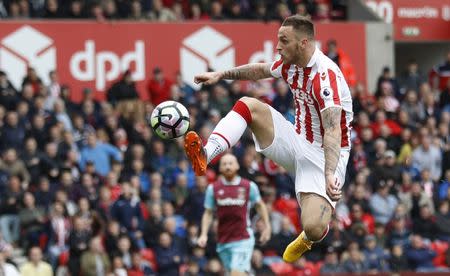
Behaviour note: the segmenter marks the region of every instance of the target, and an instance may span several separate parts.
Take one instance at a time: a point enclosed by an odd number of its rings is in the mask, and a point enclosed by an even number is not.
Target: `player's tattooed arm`
[[[325,157],[325,176],[334,176],[337,165],[339,161],[341,145],[341,113],[342,107],[330,107],[321,112],[323,128],[324,128],[324,134],[323,145]]]
[[[252,64],[248,64],[236,67],[232,69],[224,71],[220,74],[222,79],[238,80],[257,80],[272,77],[270,69],[271,63],[253,63]]]

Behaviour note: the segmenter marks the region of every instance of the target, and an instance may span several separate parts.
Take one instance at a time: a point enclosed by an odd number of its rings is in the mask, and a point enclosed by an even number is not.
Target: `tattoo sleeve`
[[[241,80],[256,80],[261,79],[268,78],[272,76],[270,70],[270,63],[254,63],[252,64],[248,64],[236,67],[232,69],[228,70],[222,72],[222,79]]]
[[[341,119],[341,107],[330,107],[321,112],[324,131],[323,145],[324,149],[325,161],[325,176],[330,175],[334,175],[340,157],[341,141],[341,129],[340,125]]]

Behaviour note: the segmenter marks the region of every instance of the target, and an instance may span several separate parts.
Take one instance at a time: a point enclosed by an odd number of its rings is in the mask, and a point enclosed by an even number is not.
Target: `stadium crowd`
[[[282,20],[292,14],[299,14],[319,21],[342,20],[346,17],[345,9],[346,5],[346,0],[292,0],[286,1],[264,0],[198,0],[190,1],[184,0],[66,0],[2,0],[0,4],[0,18],[17,19],[34,18],[57,19],[94,19],[99,21],[114,20],[160,21],[165,22],[191,20],[260,20],[264,21],[273,20]]]
[[[288,87],[282,80],[249,82],[224,82],[197,90],[184,83],[180,75],[167,76],[161,68],[154,68],[147,85],[148,101],[142,102],[128,71],[107,90],[107,101],[97,101],[91,88],[84,89],[82,102],[71,102],[71,88],[58,78],[57,71],[49,72],[51,83],[44,85],[32,67],[19,88],[12,87],[5,72],[0,72],[0,273],[13,276],[19,269],[22,275],[35,275],[38,269],[49,275],[54,271],[69,271],[74,275],[151,275],[220,275],[223,269],[215,251],[215,227],[211,231],[208,246],[204,249],[196,246],[206,186],[217,178],[217,160],[213,161],[206,176],[196,178],[184,154],[182,139],[164,141],[157,138],[147,123],[154,106],[169,99],[183,103],[190,112],[191,126],[206,139],[218,122],[231,108],[236,100],[245,95],[256,97],[272,105],[289,119],[293,121],[293,100]],[[403,74],[395,77],[388,67],[382,71],[373,93],[355,80],[351,81],[355,119],[353,123],[352,148],[343,199],[339,202],[327,238],[293,265],[284,263],[280,256],[289,242],[295,238],[301,227],[292,178],[284,169],[256,153],[251,135],[248,131],[232,151],[240,160],[240,175],[256,182],[270,211],[273,234],[271,241],[263,245],[257,243],[252,260],[253,271],[257,276],[284,273],[288,275],[305,275],[319,271],[324,274],[340,272],[359,273],[401,271],[447,271],[450,264],[450,135],[450,54],[426,76],[414,60],[409,63]],[[270,7],[278,1],[208,1],[190,2],[152,1],[152,8],[141,6],[141,1],[73,1],[66,7],[57,1],[30,1],[43,4],[36,9],[26,1],[10,0],[3,11],[11,18],[32,16],[50,18],[68,17],[127,18],[137,10],[145,11],[145,18],[155,20],[176,15],[175,20],[192,17],[195,9],[210,11],[207,15],[197,11],[201,19],[266,18],[268,10],[281,10]],[[285,12],[298,11],[301,4],[314,19],[319,13],[320,2],[337,4],[342,1],[287,1]],[[261,5],[267,11],[257,15],[244,13],[244,3]],[[345,55],[341,52],[330,50],[326,53],[342,67]],[[20,264],[15,257],[18,249],[23,249],[30,258]],[[252,224],[257,237],[262,225],[257,215],[252,217]],[[172,9],[155,10],[164,3]],[[86,14],[84,6],[91,2],[93,6]],[[327,47],[337,47],[333,41]],[[74,7],[80,12],[72,15]],[[219,12],[225,2],[224,13]]]
[[[269,103],[292,120],[293,105],[288,86],[281,80],[269,81],[220,83],[197,91],[183,82],[180,74],[169,79],[160,68],[155,68],[147,87],[149,102],[141,102],[129,72],[109,88],[106,101],[98,102],[89,87],[83,91],[84,99],[79,103],[70,101],[70,87],[61,83],[56,72],[50,72],[51,84],[44,85],[31,67],[20,90],[14,89],[5,73],[0,72],[0,267],[14,269],[14,250],[22,247],[29,255],[29,262],[17,265],[24,275],[32,275],[36,268],[68,270],[74,275],[100,275],[113,270],[118,275],[151,275],[157,271],[162,275],[175,275],[181,270],[186,275],[214,275],[223,270],[215,252],[215,233],[214,226],[207,249],[196,246],[202,212],[205,189],[217,176],[217,160],[213,161],[206,176],[196,178],[183,152],[183,140],[163,141],[156,137],[146,122],[155,105],[165,100],[172,99],[183,103],[191,114],[191,127],[207,138],[215,125],[241,96],[250,95]],[[338,204],[328,237],[294,265],[283,263],[280,257],[285,247],[301,229],[291,176],[282,168],[256,153],[250,133],[246,133],[233,152],[240,160],[240,174],[256,182],[269,209],[273,232],[272,240],[264,245],[257,244],[252,261],[255,274],[288,272],[297,275],[313,271],[332,272],[434,271],[447,269],[450,264],[450,210],[450,182],[449,139],[450,105],[449,54],[442,65],[435,68],[428,79],[413,60],[403,74],[395,78],[388,67],[381,73],[374,95],[358,82],[352,89],[355,117],[347,182],[344,187],[345,198]],[[257,237],[261,224],[260,219],[253,215],[252,223]]]

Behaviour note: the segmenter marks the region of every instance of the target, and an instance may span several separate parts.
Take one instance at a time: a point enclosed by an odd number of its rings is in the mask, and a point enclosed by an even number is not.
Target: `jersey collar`
[[[316,47],[313,54],[306,67],[309,68],[313,67],[316,63],[321,52],[320,49]]]
[[[236,176],[232,181],[228,181],[224,178],[226,177],[220,176],[220,178],[223,184],[226,185],[237,185],[241,182],[241,178],[240,176]]]

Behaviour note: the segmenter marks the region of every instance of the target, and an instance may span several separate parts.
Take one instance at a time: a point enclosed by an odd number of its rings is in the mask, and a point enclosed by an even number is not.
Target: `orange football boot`
[[[187,157],[189,158],[191,162],[196,175],[201,176],[206,174],[207,163],[207,159],[205,151],[203,147],[202,141],[200,137],[197,133],[193,131],[189,131],[185,137],[185,142],[184,146]]]

